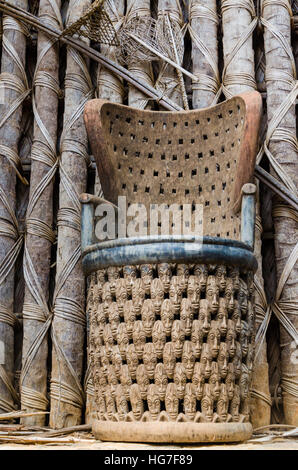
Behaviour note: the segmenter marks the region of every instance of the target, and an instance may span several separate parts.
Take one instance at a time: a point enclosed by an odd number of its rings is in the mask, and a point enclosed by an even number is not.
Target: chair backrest
[[[260,94],[254,92],[235,97],[211,108],[182,112],[162,112],[138,110],[127,106],[96,100],[90,101],[85,110],[85,119],[92,150],[95,157],[105,198],[116,204],[118,196],[126,196],[128,204],[143,203],[148,211],[151,204],[203,204],[204,235],[240,240],[240,217],[233,208],[239,209],[239,201],[242,185],[252,181],[255,164],[256,150],[261,108]]]

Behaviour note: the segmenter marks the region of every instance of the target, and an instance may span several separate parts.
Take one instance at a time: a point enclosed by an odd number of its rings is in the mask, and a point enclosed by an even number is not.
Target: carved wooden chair
[[[139,110],[101,100],[92,100],[86,104],[85,120],[92,152],[95,158],[103,191],[104,198],[82,194],[82,261],[86,276],[97,271],[94,292],[90,291],[90,352],[99,420],[94,423],[93,432],[102,440],[166,442],[241,441],[250,437],[252,428],[248,420],[249,373],[248,346],[253,349],[254,339],[253,274],[258,266],[253,253],[255,222],[255,187],[253,181],[262,103],[260,93],[252,92],[237,96],[211,108],[184,112],[159,112]],[[151,205],[177,205],[178,211],[186,205],[202,205],[203,232],[199,234],[152,234],[149,220],[147,235],[130,238],[120,234],[111,240],[96,242],[95,231],[96,206],[104,203],[106,208],[118,208],[118,225],[121,214],[118,196],[126,196],[127,205],[143,203],[149,215]],[[117,403],[108,403],[103,398],[102,381],[108,383],[105,370],[107,362],[118,376]],[[165,390],[156,397],[158,404],[152,399],[152,390],[159,386],[160,371],[166,377]],[[150,380],[156,387],[150,386],[150,395],[143,387]],[[97,309],[96,301],[103,304],[103,309]]]
[[[253,182],[258,134],[262,105],[260,94],[254,91],[235,97],[211,108],[184,112],[157,112],[140,110],[102,100],[90,100],[85,107],[85,121],[92,152],[96,161],[105,200],[117,205],[119,196],[126,196],[128,204],[143,203],[149,213],[151,204],[202,204],[204,247],[198,250],[196,237],[153,237],[134,239],[119,238],[113,242],[94,243],[94,216],[93,205],[104,202],[91,195],[82,195],[82,242],[83,266],[87,273],[108,265],[133,264],[168,261],[172,252],[181,261],[191,260],[196,254],[202,259],[207,256],[210,262],[225,258],[227,244],[240,255],[253,249],[255,216],[254,211],[255,188]],[[252,258],[244,256],[243,263],[251,267]]]

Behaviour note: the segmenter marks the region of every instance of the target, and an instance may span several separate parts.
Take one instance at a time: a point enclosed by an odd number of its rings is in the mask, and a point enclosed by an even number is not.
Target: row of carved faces
[[[89,311],[91,318],[90,357],[93,365],[94,381],[101,419],[138,419],[153,420],[158,419],[208,421],[236,421],[248,419],[247,405],[250,375],[253,363],[254,311],[252,301],[252,277],[241,278],[238,270],[231,270],[228,275],[225,267],[208,267],[205,289],[205,298],[194,299],[192,286],[198,286],[198,279],[206,267],[201,265],[190,268],[180,264],[175,268],[177,276],[170,277],[168,293],[174,287],[179,291],[182,280],[181,269],[184,274],[184,289],[191,298],[178,296],[176,303],[174,295],[164,298],[166,293],[160,278],[151,278],[149,294],[137,294],[145,291],[142,277],[136,277],[142,271],[134,267],[112,270],[115,276],[115,292],[111,292],[111,271],[98,273],[97,280],[89,290]],[[127,271],[137,274],[131,278],[131,299],[127,298],[127,278],[120,278]],[[150,265],[144,265],[149,273],[154,270]],[[224,274],[220,288],[219,273]],[[166,271],[170,265],[162,264],[162,269]],[[155,272],[162,272],[159,266]],[[122,287],[123,296],[119,295]]]

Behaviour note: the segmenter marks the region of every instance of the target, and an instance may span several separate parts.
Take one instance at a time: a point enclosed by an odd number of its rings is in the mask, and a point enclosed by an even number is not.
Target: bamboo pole
[[[237,0],[222,0],[221,4],[222,12],[224,64],[223,77],[223,89],[227,98],[244,92],[256,89],[254,52],[253,47],[253,32],[257,24],[254,4],[252,0],[244,0],[240,2]],[[251,420],[254,428],[266,425],[270,423],[270,415],[271,409],[269,387],[269,379],[266,349],[267,349],[265,338],[255,360],[252,377]],[[256,291],[255,300],[257,316],[257,330],[266,314],[266,297],[264,291],[264,282],[262,272],[262,264],[261,241],[262,227],[259,212],[260,214],[259,201],[257,207],[257,220],[255,234],[255,252],[258,262],[258,269],[255,275],[255,281]]]
[[[124,91],[123,80],[117,75],[100,65],[98,68],[97,83],[97,96],[102,99],[106,99],[112,102],[119,103],[123,103],[124,97]],[[86,396],[86,404],[85,419],[86,423],[91,423],[93,419],[97,419],[95,399],[95,393],[92,379],[90,358],[88,353],[87,366],[84,383],[84,389]],[[124,0],[114,0],[106,3],[105,8],[112,21],[116,32],[120,27],[124,21],[125,4]],[[87,328],[89,331],[89,311],[90,305],[93,305],[92,297],[92,293],[94,286],[96,283],[96,275],[89,277],[88,295],[87,300]],[[102,53],[114,61],[117,62],[115,54],[115,47],[102,45]],[[102,191],[100,182],[96,168],[95,190],[95,194],[102,195]],[[88,350],[90,350],[89,337],[88,330],[87,333]],[[143,95],[139,92],[141,97]]]
[[[80,258],[81,237],[80,230],[80,208],[79,195],[86,191],[88,156],[88,141],[83,119],[83,112],[86,102],[93,97],[92,84],[88,69],[88,63],[81,54],[69,47],[67,51],[67,64],[65,80],[65,95],[64,124],[60,147],[61,158],[60,163],[60,187],[59,204],[56,279],[54,305],[54,315],[52,325],[52,335],[53,339],[51,385],[50,427],[57,429],[79,425],[84,404],[84,394],[81,385],[82,380],[85,331],[85,281]],[[67,24],[71,24],[79,19],[90,5],[90,0],[69,0]]]
[[[2,56],[1,60],[0,91],[0,164],[1,168],[0,179],[0,302],[0,412],[6,412],[13,411],[18,400],[13,384],[14,366],[14,327],[15,323],[14,306],[14,263],[21,246],[22,238],[19,234],[17,221],[15,217],[16,201],[16,172],[14,166],[19,166],[18,147],[20,132],[22,112],[22,102],[28,94],[28,85],[25,71],[26,31],[20,22],[9,16],[3,14]],[[21,0],[11,2],[27,9],[27,0]]]
[[[127,6],[126,21],[128,22],[137,17],[144,17],[151,16],[150,5],[150,0],[127,0]],[[128,69],[136,77],[148,83],[152,86],[154,86],[154,80],[152,67],[151,63],[139,61],[129,65]],[[128,105],[139,109],[152,108],[152,105],[148,105],[148,98],[141,92],[134,87],[130,86],[128,96]]]
[[[58,73],[59,69],[59,51],[58,44],[43,33],[39,31],[37,42],[37,60],[33,83],[34,87],[33,103],[34,121],[34,136],[31,155],[31,173],[29,202],[26,219],[26,237],[24,259],[23,265],[26,285],[23,312],[23,324],[24,328],[22,373],[20,382],[22,411],[46,411],[48,406],[47,385],[48,331],[51,323],[52,315],[48,305],[49,295],[49,284],[51,257],[51,248],[55,238],[52,230],[53,212],[53,180],[58,164],[56,151],[59,89]],[[41,0],[39,6],[39,16],[45,24],[55,25],[57,29],[63,29],[60,14],[60,0]],[[23,424],[44,426],[45,420],[44,416],[23,418]]]
[[[163,90],[163,94],[167,96],[181,107],[183,107],[183,97],[181,91],[180,85],[176,69],[170,65],[166,64],[160,68],[160,72],[156,82],[156,88]],[[182,11],[180,5],[179,0],[158,0],[158,18],[165,14],[169,16],[171,23],[176,22],[182,27],[183,25],[183,18]]]
[[[189,30],[192,40],[192,59],[193,73],[199,77],[199,82],[193,82],[192,87],[192,94],[193,108],[204,108],[215,104],[218,98],[218,91],[221,85],[218,68],[218,42],[217,37],[219,21],[217,11],[217,4],[216,0],[191,0],[189,7],[189,19],[190,23]]]
[[[296,122],[294,99],[297,95],[297,81],[295,63],[291,48],[291,14],[290,1],[278,2],[273,0],[262,2],[262,21],[264,28],[264,36],[266,60],[266,72],[268,123],[269,128],[267,136],[268,151],[266,152],[270,160],[272,173],[277,172],[280,178],[287,182],[289,188],[297,194],[298,180]],[[298,324],[297,319],[298,266],[297,259],[297,214],[281,201],[275,200],[273,212],[275,231],[275,245],[278,286],[273,310],[281,322],[280,331],[281,359],[281,382],[285,422],[290,425],[298,426],[298,406],[297,333]],[[294,334],[284,322],[289,320],[296,329]],[[282,112],[281,107],[284,103],[288,103]],[[281,166],[276,168],[276,162]]]

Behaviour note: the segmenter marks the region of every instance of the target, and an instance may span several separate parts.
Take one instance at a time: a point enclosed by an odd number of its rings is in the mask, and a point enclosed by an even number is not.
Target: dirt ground
[[[247,450],[267,450],[272,451],[276,450],[281,451],[298,450],[298,439],[285,439],[277,438],[267,441],[260,441],[256,439],[240,444],[234,444],[228,445],[224,444],[196,445],[192,446],[164,445],[159,445],[121,443],[103,442],[97,441],[90,435],[82,435],[80,436],[73,436],[66,438],[69,442],[72,438],[75,442],[62,443],[38,444],[32,445],[16,444],[8,443],[0,444],[0,450],[76,450],[115,451],[129,451],[140,450],[138,451],[182,450],[187,452],[187,450]]]

